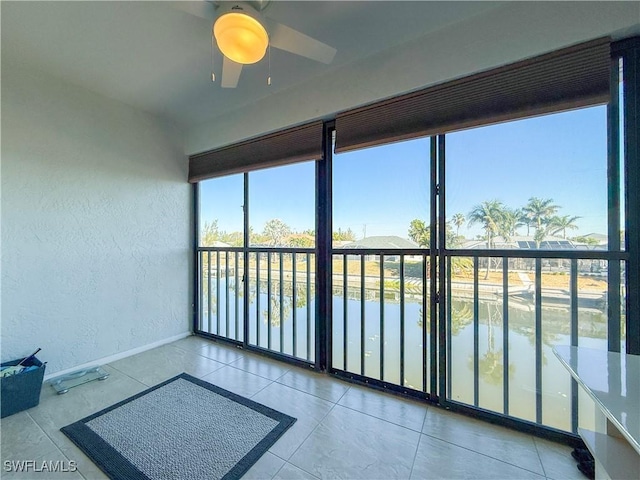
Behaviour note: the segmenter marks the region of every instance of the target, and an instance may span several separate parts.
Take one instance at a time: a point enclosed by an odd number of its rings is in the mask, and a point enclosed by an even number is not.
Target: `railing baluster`
[[[230,334],[229,329],[230,324],[229,297],[230,299],[229,290],[229,252],[228,249],[225,253],[225,336],[230,339]]]
[[[380,373],[379,377],[382,382],[384,379],[384,328],[385,330],[384,321],[384,293],[385,289],[384,284],[384,254],[380,254],[380,331],[379,335],[380,367]]]
[[[211,268],[211,253],[212,252],[208,251],[208,278],[207,282],[208,294],[208,308],[207,331],[208,333],[212,333],[212,310],[213,312],[212,305],[212,284],[211,279],[212,275]]]
[[[347,363],[348,349],[348,315],[347,311],[348,307],[348,268],[347,263],[348,261],[347,254],[343,254],[343,259],[343,326],[343,370],[347,372],[348,361]]]
[[[282,354],[284,350],[284,278],[283,261],[284,253],[280,252],[279,255],[279,312],[280,319],[279,338],[279,349]]]
[[[503,413],[507,416],[509,413],[509,331],[509,313],[508,309],[509,301],[509,282],[508,261],[508,257],[502,257],[503,265],[503,291],[502,295],[503,301],[503,380]]]
[[[570,303],[571,309],[570,332],[570,340],[571,346],[578,346],[579,331],[578,330],[578,314],[579,310],[578,301],[578,259],[571,259],[570,268]],[[573,434],[578,432],[578,384],[572,376],[571,381],[571,426]]]
[[[428,376],[427,367],[428,354],[427,349],[427,313],[428,309],[427,298],[427,256],[423,254],[422,259],[422,333],[422,391],[426,393],[428,388],[427,383]]]
[[[294,357],[298,356],[297,355],[297,282],[296,275],[297,253],[292,253],[292,309],[292,352]]]
[[[272,341],[272,331],[271,304],[271,283],[272,279],[271,270],[271,253],[270,250],[267,254],[267,348],[271,351]]]
[[[199,252],[198,257],[198,262],[197,266],[200,278],[199,287],[199,314],[198,325],[200,330],[204,330],[203,320],[204,318],[204,274],[203,256],[204,252]]]
[[[608,285],[606,299],[607,297],[607,347],[608,351],[617,352],[621,351],[621,296],[620,282],[621,276],[621,265],[620,261],[607,261],[607,279]]]
[[[256,252],[256,345],[260,347],[260,297],[261,293],[260,286],[260,252]]]
[[[234,258],[234,263],[235,283],[234,281],[235,289],[235,295],[234,302],[235,310],[234,308],[235,318],[235,339],[238,340],[239,324],[239,269],[238,265],[239,259],[239,252],[236,250]]]
[[[446,283],[447,283],[446,292],[447,307],[446,312],[446,334],[445,338],[446,346],[445,360],[446,366],[446,384],[447,396],[451,399],[452,377],[452,370],[451,366],[452,358],[452,273],[451,275],[452,269],[451,265],[452,261],[452,257],[446,257],[447,268]],[[431,344],[435,347],[437,346],[437,339],[434,334]],[[432,367],[433,373],[431,378],[436,378],[437,369]],[[433,276],[430,281],[435,283],[436,279]],[[436,319],[432,317],[432,324],[436,323]],[[441,356],[434,355],[432,358],[441,358]],[[438,329],[432,327],[432,333]],[[435,384],[432,384],[432,391],[435,386]],[[435,309],[432,309],[432,313],[435,313]],[[438,291],[435,288],[431,291]],[[435,271],[435,266],[431,271]]]
[[[220,336],[220,275],[220,253],[219,249],[216,253],[216,334]]]
[[[405,277],[405,271],[404,254],[400,254],[400,259],[399,271],[400,279],[400,385],[405,386]]]
[[[366,280],[365,271],[365,255],[363,254],[360,259],[361,292],[360,317],[360,373],[363,377],[365,374],[365,296],[366,292],[365,285]]]
[[[473,313],[473,329],[474,333],[473,350],[474,390],[474,404],[477,408],[479,404],[479,257],[474,255],[474,270]],[[489,257],[487,257],[487,261],[489,261]]]
[[[307,360],[311,360],[311,354],[310,356],[311,346],[311,255],[307,251],[306,256],[306,290],[307,308],[306,323],[307,321],[306,330],[306,356]]]
[[[535,371],[536,393],[536,423],[542,423],[542,337],[542,287],[541,264],[541,258],[536,258],[535,261]]]

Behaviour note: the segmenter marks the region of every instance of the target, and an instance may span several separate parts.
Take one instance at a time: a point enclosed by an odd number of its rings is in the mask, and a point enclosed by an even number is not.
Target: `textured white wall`
[[[190,187],[187,183],[187,162],[175,131],[154,118],[132,108],[62,82],[3,62],[2,71],[2,184],[1,188],[2,254],[2,361],[22,356],[41,346],[43,350],[38,357],[48,362],[48,374],[175,336],[190,330],[190,210]]]

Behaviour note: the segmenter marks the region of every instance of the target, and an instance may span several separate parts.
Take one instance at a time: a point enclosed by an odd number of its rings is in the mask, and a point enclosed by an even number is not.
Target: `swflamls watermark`
[[[68,461],[64,460],[43,460],[39,461],[33,460],[5,460],[3,464],[3,468],[5,472],[46,472],[50,473],[59,472],[75,472],[77,469],[77,462],[72,460]]]

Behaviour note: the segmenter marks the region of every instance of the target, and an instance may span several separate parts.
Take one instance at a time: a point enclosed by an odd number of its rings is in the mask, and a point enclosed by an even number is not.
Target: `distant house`
[[[593,233],[583,236],[597,239],[600,243],[595,245],[591,245],[555,236],[547,236],[540,244],[539,250],[607,250],[607,235]],[[493,249],[536,249],[536,243],[533,236],[513,236],[508,241],[499,236],[493,239]],[[578,263],[578,271],[598,274],[607,271],[607,260],[580,259]],[[547,269],[557,271],[561,270],[566,271],[569,267],[571,261],[560,259],[547,259],[542,262],[543,270]],[[522,269],[533,268],[533,260],[516,259],[509,259],[509,269]],[[465,241],[460,248],[467,249],[487,249],[486,240],[475,239]],[[486,259],[480,259],[480,265],[486,265]],[[496,259],[494,266],[500,265],[500,260]]]
[[[348,243],[340,247],[343,249],[369,249],[373,250],[394,249],[403,250],[420,248],[418,244],[410,240],[402,238],[398,236],[372,236],[370,237],[366,237],[356,241]],[[400,257],[399,255],[385,255],[385,261],[399,261]],[[405,260],[420,260],[422,256],[406,256]],[[375,255],[370,255],[365,258],[365,260],[375,260]]]
[[[217,241],[217,240],[212,243],[211,247],[223,248],[227,248],[232,246],[231,245],[227,243],[221,241]]]
[[[606,250],[608,246],[608,235],[597,233],[590,233],[585,235],[584,234],[584,238],[592,239],[598,242],[597,244],[587,245],[586,248],[596,250]],[[623,237],[622,236],[621,241]],[[585,247],[580,247],[583,248]]]
[[[536,249],[536,243],[533,236],[514,236],[506,240],[502,237],[498,236],[493,239],[493,248],[498,249]],[[560,237],[552,236],[548,236],[540,245],[540,250],[571,250],[584,247],[577,245],[571,240]],[[480,249],[487,248],[486,240],[473,239],[465,241],[461,247],[465,249]]]
[[[342,246],[342,248],[357,249],[415,249],[420,247],[416,243],[410,240],[402,238],[398,236],[372,236],[370,237],[366,237],[356,241],[348,243]]]

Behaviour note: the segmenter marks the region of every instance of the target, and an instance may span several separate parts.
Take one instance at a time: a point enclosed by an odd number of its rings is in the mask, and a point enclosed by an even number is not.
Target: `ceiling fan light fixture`
[[[215,22],[213,29],[213,34],[220,50],[226,57],[235,62],[242,64],[252,64],[257,62],[264,57],[269,41],[268,33],[259,21],[248,14],[243,12],[229,12],[219,17]]]

